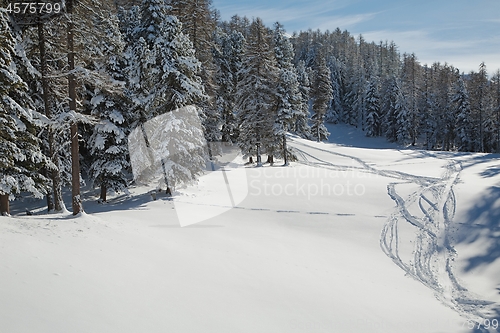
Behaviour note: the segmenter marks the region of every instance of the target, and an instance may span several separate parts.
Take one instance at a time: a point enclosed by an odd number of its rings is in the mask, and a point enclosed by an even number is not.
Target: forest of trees
[[[303,31],[289,36],[279,22],[267,27],[259,18],[251,20],[236,15],[223,22],[209,0],[157,0],[127,1],[66,0],[57,11],[53,8],[16,10],[5,0],[0,0],[0,213],[9,214],[9,201],[24,192],[46,198],[49,211],[65,210],[61,189],[71,185],[73,214],[83,211],[79,189],[83,177],[101,190],[101,200],[105,202],[108,191],[124,191],[132,180],[127,138],[132,131],[155,117],[188,105],[196,106],[207,142],[225,142],[237,145],[245,157],[255,157],[258,165],[262,163],[260,155],[265,154],[271,164],[276,157],[287,161],[294,158],[286,143],[286,133],[290,132],[310,140],[327,140],[329,134],[324,122],[348,124],[360,128],[369,136],[381,136],[404,145],[417,145],[430,150],[500,153],[500,69],[491,75],[483,62],[477,72],[463,73],[447,63],[421,64],[415,54],[401,54],[393,42],[369,42],[346,31]],[[218,151],[195,151],[194,160],[211,159]],[[185,170],[189,161],[184,159],[177,165],[172,162],[169,167]],[[182,179],[196,178],[197,171]]]

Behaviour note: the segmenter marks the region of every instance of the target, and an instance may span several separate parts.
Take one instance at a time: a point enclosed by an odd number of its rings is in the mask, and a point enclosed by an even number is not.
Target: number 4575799
[[[472,321],[474,320],[469,320],[465,321],[462,325],[462,327],[466,327],[469,329],[475,329],[473,328],[481,329],[479,328],[490,329],[490,328],[495,329],[495,330],[499,328],[499,320],[497,319],[493,319],[491,320],[489,319],[485,319],[480,322]]]
[[[57,14],[61,12],[61,3],[39,2],[12,2],[7,5],[6,12],[13,14],[44,14],[44,13],[48,14],[55,13]]]

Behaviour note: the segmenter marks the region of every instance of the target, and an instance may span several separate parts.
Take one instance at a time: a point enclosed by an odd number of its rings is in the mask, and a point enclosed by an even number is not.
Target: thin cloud
[[[270,7],[266,5],[244,4],[236,4],[224,5],[216,8],[225,13],[232,13],[231,16],[234,15],[245,16],[249,18],[255,17],[259,17],[265,20],[276,21],[276,18],[282,18],[283,21],[292,21],[301,19],[305,16],[315,16],[324,12],[324,7],[314,3],[306,8],[291,5],[280,7]],[[229,17],[224,18],[228,19]]]
[[[454,41],[438,39],[432,36],[436,35],[430,31],[426,30],[394,31],[395,30],[381,30],[377,31],[371,31],[362,33],[366,40],[378,42],[379,41],[384,40],[394,41],[404,52],[411,53],[416,52],[416,49],[439,50],[462,50],[465,48],[473,48],[479,45],[483,41],[477,40],[452,40]],[[411,50],[415,48],[415,52]]]
[[[285,29],[291,31],[295,31],[313,29],[322,29],[328,26],[328,22],[337,20],[346,25],[350,25],[357,22],[360,22],[372,14],[353,15],[344,17],[329,15],[332,13],[343,8],[348,4],[344,1],[342,2],[332,1],[326,7],[324,3],[314,2],[310,2],[305,7],[303,3],[299,6],[292,3],[279,7],[270,7],[266,5],[244,4],[235,3],[228,5],[222,5],[216,8],[227,15],[222,18],[228,20],[233,15],[245,16],[251,19],[259,17],[264,21],[264,23],[269,25],[277,21],[285,25]],[[228,15],[227,13],[233,13]]]
[[[381,12],[376,12],[374,13],[369,13],[353,15],[339,16],[334,16],[326,18],[327,17],[323,18],[323,22],[312,29],[328,30],[332,31],[338,27],[343,30],[354,27],[358,24],[371,20]]]
[[[476,70],[480,63],[484,61],[491,70],[495,70],[500,67],[500,61],[498,54],[490,50],[491,39],[465,39],[460,41],[456,40],[453,41],[438,39],[433,32],[426,30],[396,31],[387,30],[363,32],[364,40],[377,42],[382,41],[394,41],[401,53],[415,53],[421,63],[430,65],[436,62],[447,63],[456,67],[465,72]],[[478,50],[484,50],[479,53]]]

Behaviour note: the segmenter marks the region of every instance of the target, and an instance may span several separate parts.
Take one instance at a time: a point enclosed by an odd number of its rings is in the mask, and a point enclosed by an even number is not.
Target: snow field
[[[421,229],[408,221],[413,219],[436,233],[450,207],[449,194],[453,189],[455,213],[447,215],[450,246],[458,251],[450,267],[459,284],[467,288],[469,299],[498,302],[498,262],[496,258],[476,259],[495,248],[498,227],[493,226],[497,201],[482,199],[497,179],[494,160],[485,158],[484,163],[472,163],[477,155],[454,155],[426,154],[416,151],[378,150],[312,143],[292,138],[291,146],[298,152],[299,160],[286,169],[278,164],[256,168],[243,165],[244,160],[227,167],[228,174],[237,169],[245,169],[248,191],[244,199],[234,204],[205,200],[227,190],[227,186],[212,187],[203,182],[178,190],[172,201],[160,196],[153,202],[146,188],[131,189],[131,198],[118,197],[105,206],[86,202],[87,214],[75,219],[64,214],[0,218],[0,329],[6,332],[360,332],[468,332],[463,304],[453,301],[456,295],[443,289],[453,281],[447,279],[444,252],[432,252]],[[204,221],[182,227],[176,213],[177,200],[203,216],[208,209],[224,209]],[[415,269],[418,258],[430,258],[430,271]],[[386,254],[381,249],[381,238],[395,245]],[[391,238],[387,232],[392,222],[397,228],[397,238]],[[390,185],[401,199],[398,205],[388,192]],[[450,159],[459,160],[463,169],[452,168]],[[473,207],[481,211],[476,219],[470,218]],[[419,245],[423,252],[430,257],[415,255]],[[481,176],[488,169],[492,177]],[[491,202],[486,210],[483,202]]]

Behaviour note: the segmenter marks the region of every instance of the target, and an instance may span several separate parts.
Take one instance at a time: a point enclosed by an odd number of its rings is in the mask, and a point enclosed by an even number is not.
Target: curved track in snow
[[[443,303],[469,319],[481,322],[483,318],[489,318],[493,314],[490,308],[493,304],[479,299],[460,284],[454,274],[452,264],[456,257],[456,253],[449,239],[456,208],[456,200],[453,188],[462,169],[460,163],[452,161],[446,166],[446,170],[441,178],[430,184],[424,185],[416,181],[412,181],[419,186],[417,190],[404,198],[397,194],[397,183],[388,184],[388,193],[397,205],[382,231],[380,244],[384,253],[409,275],[434,291],[437,298]],[[409,223],[416,227],[414,251],[410,260],[402,260],[399,254],[399,248],[398,225],[401,221]],[[409,209],[414,206],[418,207],[419,212],[417,216],[410,214]]]
[[[493,303],[481,300],[460,284],[453,271],[453,262],[457,254],[449,239],[456,209],[456,202],[454,187],[462,169],[460,162],[451,160],[446,166],[445,170],[441,177],[437,178],[416,175],[390,170],[380,170],[368,164],[360,158],[316,147],[291,139],[291,145],[299,159],[299,163],[317,167],[337,169],[356,169],[397,180],[387,185],[387,193],[397,205],[381,231],[380,246],[384,253],[407,274],[434,291],[436,298],[468,319],[479,322],[494,315]],[[400,246],[399,227],[400,223],[410,223],[415,229],[414,250],[409,259],[402,259],[399,252]],[[350,159],[358,165],[350,167],[338,165],[318,158],[303,149],[307,147],[308,151],[312,149],[333,155]],[[398,186],[404,184],[418,186],[409,194],[404,196],[398,193]],[[410,211],[419,212],[414,215]]]

